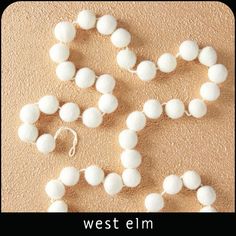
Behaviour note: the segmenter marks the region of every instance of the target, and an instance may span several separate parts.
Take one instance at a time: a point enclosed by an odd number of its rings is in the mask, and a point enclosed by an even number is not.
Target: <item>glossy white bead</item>
[[[85,178],[88,183],[93,186],[96,186],[102,183],[104,179],[104,172],[101,168],[94,165],[92,165],[88,167],[85,170]]]
[[[158,59],[157,63],[158,69],[162,72],[166,73],[170,73],[170,72],[174,71],[177,65],[177,62],[175,56],[171,55],[173,54],[167,53],[165,53],[161,55]]]
[[[162,195],[157,193],[151,193],[147,195],[145,199],[145,206],[148,212],[159,212],[164,206],[164,201]]]
[[[209,67],[213,65],[217,62],[217,54],[215,50],[215,49],[210,46],[207,46],[200,50],[200,52],[198,58],[200,63],[204,65]]]
[[[56,70],[56,74],[58,78],[59,79],[63,81],[65,81],[72,80],[75,74],[76,70],[75,66],[72,62],[68,61],[64,61],[66,62],[63,62],[57,65]]]
[[[129,49],[127,48],[125,49],[124,49],[118,52],[116,59],[117,59],[117,64],[118,64],[120,68],[128,70],[129,69],[133,68],[136,63],[137,58],[135,53]]]
[[[136,132],[132,130],[126,129],[122,131],[121,131],[119,135],[119,142],[120,146],[124,149],[130,149],[134,148],[137,144],[138,142],[138,138]]]
[[[146,118],[143,112],[137,111],[133,111],[135,112],[130,113],[127,118],[126,120],[126,124],[129,129],[135,131],[139,131],[143,129],[145,127],[146,123]]]
[[[118,28],[117,30],[112,33],[111,37],[111,41],[114,46],[118,48],[122,48],[128,46],[131,40],[131,34],[126,30],[122,28]]]
[[[182,42],[179,48],[179,53],[182,58],[183,59],[187,61],[191,61],[197,58],[198,57],[199,49],[198,44],[195,42],[197,41],[187,40],[183,42]]]
[[[64,22],[59,22],[55,27],[54,32],[55,38],[64,43],[68,43],[72,41],[75,37],[76,35],[76,31],[74,25],[72,23],[63,21]]]
[[[139,185],[141,181],[141,176],[138,170],[134,169],[125,169],[122,174],[122,179],[125,186],[130,187],[135,187]]]
[[[87,88],[92,86],[95,82],[96,76],[94,72],[94,71],[89,68],[86,67],[84,68],[79,69],[77,73],[76,74],[75,79],[76,85],[80,88]]]
[[[139,64],[138,64],[136,72],[138,77],[142,80],[145,81],[149,81],[155,78],[156,74],[156,67],[154,63],[150,61],[146,61],[148,60],[144,61],[143,61]]]
[[[202,85],[200,89],[200,94],[203,99],[207,101],[213,101],[217,100],[220,95],[220,89],[217,84],[216,84],[212,82],[207,82],[203,84]]]
[[[141,155],[137,150],[132,149],[130,150],[125,150],[122,152],[120,158],[121,156],[121,162],[124,168],[138,168],[136,167],[140,166],[142,158]]]
[[[211,205],[215,202],[216,198],[216,194],[214,189],[210,186],[204,186],[200,187],[197,191],[197,198],[200,203],[205,206]]]
[[[92,107],[87,109],[82,113],[82,121],[84,125],[90,128],[95,128],[99,126],[102,123],[103,119],[102,114],[96,107]]]
[[[65,188],[63,184],[62,185],[61,181],[55,179],[50,181],[46,184],[45,190],[47,194],[51,199],[55,200],[60,199],[64,196],[65,192]]]
[[[50,134],[44,134],[42,135],[38,138],[36,142],[36,146],[39,152],[44,153],[42,154],[47,154],[53,151],[54,150],[56,145],[55,146],[55,141],[54,137]]]
[[[62,120],[66,122],[71,122],[75,121],[79,118],[80,114],[80,109],[78,105],[74,103],[70,102],[71,103],[66,103],[60,108],[59,115]]]
[[[188,106],[188,110],[191,115],[196,118],[200,118],[204,116],[207,112],[207,107],[205,103],[200,99],[195,99],[191,100]]]
[[[189,189],[192,190],[194,190],[198,188],[201,184],[201,178],[199,174],[195,171],[188,171],[184,173],[182,178],[184,186]]]
[[[59,178],[62,183],[66,186],[73,186],[77,184],[79,182],[80,174],[79,170],[74,167],[66,167],[61,170]]]
[[[39,118],[40,114],[40,112],[39,108],[37,104],[27,104],[23,106],[20,111],[20,117],[21,121],[27,123],[32,124],[36,122]]]
[[[168,101],[165,106],[165,111],[168,117],[172,118],[173,119],[177,119],[183,116],[184,114],[185,108],[183,102],[178,99],[173,99],[169,101]]]
[[[112,93],[113,89],[115,88],[115,84],[116,84],[115,80],[111,75],[107,74],[102,74],[104,75],[99,76],[96,82],[96,90],[101,93],[104,94],[108,93]]]
[[[36,138],[37,140],[38,134],[38,130],[33,124],[23,123],[25,124],[21,124],[18,129],[18,135],[21,140],[25,142],[31,142],[29,143],[35,142]]]
[[[151,100],[148,100],[144,103],[143,110],[146,116],[151,119],[156,119],[160,117],[163,111],[163,110],[162,106],[158,100],[154,99],[149,99]]]
[[[182,181],[179,176],[174,175],[170,175],[168,176],[164,179],[163,186],[164,191],[169,194],[174,195],[172,194],[177,194],[181,190],[183,185]]]
[[[96,26],[99,33],[103,35],[109,35],[113,33],[117,26],[117,21],[113,16],[109,15],[105,15],[101,17],[100,17],[97,22],[97,25]]]
[[[111,173],[107,175],[104,181],[104,188],[106,192],[110,195],[114,195],[120,192],[123,186],[123,184],[121,176],[116,173]]]
[[[56,200],[58,201],[54,201],[50,206],[49,205],[48,212],[52,212],[59,213],[68,212],[68,207],[66,203],[62,200]]]
[[[46,114],[51,115],[49,114],[53,114],[58,110],[59,106],[59,102],[58,100],[55,96],[49,95],[45,95],[47,96],[42,97],[39,101],[38,103],[40,111]]]
[[[98,105],[99,109],[104,113],[108,113],[107,114],[114,112],[117,109],[118,105],[118,101],[116,97],[114,95],[110,94],[104,94],[99,98]]]
[[[206,206],[204,207],[199,211],[202,212],[208,213],[213,212],[217,212],[215,208],[211,206]]]
[[[76,20],[77,23],[79,24],[80,28],[87,30],[94,28],[96,23],[96,15],[90,10],[83,10],[81,11],[80,11]]]
[[[223,64],[214,64],[216,65],[212,65],[208,70],[208,76],[209,80],[217,84],[219,84],[223,82],[227,79],[228,74],[228,70],[227,69]]]
[[[65,44],[61,43],[58,43],[54,45],[50,48],[49,53],[51,60],[55,62],[56,63],[60,63],[66,61],[69,57],[70,54],[69,49]]]

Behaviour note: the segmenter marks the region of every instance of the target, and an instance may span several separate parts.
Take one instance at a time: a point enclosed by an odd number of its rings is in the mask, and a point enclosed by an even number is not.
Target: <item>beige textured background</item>
[[[76,156],[70,159],[67,154],[73,138],[65,132],[60,138],[55,152],[47,156],[41,155],[34,146],[22,142],[18,139],[17,130],[20,124],[19,111],[24,104],[35,102],[45,94],[55,94],[62,103],[72,101],[78,103],[82,110],[97,103],[99,95],[94,89],[80,90],[72,83],[63,83],[56,79],[55,66],[50,60],[48,54],[49,49],[56,41],[53,36],[52,29],[61,20],[74,20],[81,9],[92,9],[99,15],[112,13],[118,20],[118,25],[126,28],[132,35],[131,48],[137,52],[138,60],[147,59],[155,60],[166,51],[177,53],[179,43],[190,38],[197,40],[201,47],[211,45],[218,51],[218,62],[225,64],[229,71],[228,79],[221,87],[221,96],[216,102],[208,104],[208,113],[202,120],[186,117],[173,121],[164,116],[156,121],[149,121],[146,128],[139,133],[139,143],[137,147],[144,159],[140,168],[142,176],[141,185],[135,189],[123,190],[118,196],[111,198],[104,191],[102,186],[93,188],[85,183],[83,176],[77,186],[67,191],[66,196],[71,211],[144,211],[144,197],[150,192],[162,190],[162,182],[165,176],[173,173],[181,175],[185,170],[194,169],[200,173],[204,184],[212,185],[217,191],[217,200],[214,205],[218,211],[234,211],[234,148],[233,144],[234,118],[234,18],[232,12],[226,5],[217,2],[199,3],[132,2],[128,3],[117,2],[113,3],[107,2],[60,2],[56,3],[50,2],[19,2],[11,5],[6,9],[2,17],[2,79],[3,84],[2,97],[2,136],[3,140],[2,161],[2,210],[12,212],[45,211],[50,202],[43,189],[47,181],[58,176],[61,169],[65,166],[72,165],[81,169],[94,163],[105,169],[106,173],[113,171],[121,173],[122,169],[119,158],[121,150],[117,141],[119,132],[125,127],[125,119],[131,111],[142,108],[143,103],[149,98],[158,98],[163,102],[175,97],[187,102],[192,98],[198,97],[200,85],[207,80],[207,69],[196,62],[188,63],[179,60],[177,71],[168,75],[158,72],[157,79],[149,83],[145,83],[128,73],[120,70],[116,64],[115,58],[118,51],[111,43],[108,37],[101,36],[95,30],[87,31],[78,30],[76,39],[71,45],[72,53],[71,58],[78,68],[85,66],[93,68],[97,74],[110,73],[116,78],[117,84],[114,94],[119,98],[119,107],[116,112],[105,117],[103,125],[97,129],[87,129],[78,121],[69,125],[78,131],[79,141]],[[166,196],[166,205],[163,211],[197,211],[201,208],[193,192],[185,190],[175,196]],[[54,133],[62,124],[57,115],[51,116],[41,116],[38,126],[41,134],[45,132]]]

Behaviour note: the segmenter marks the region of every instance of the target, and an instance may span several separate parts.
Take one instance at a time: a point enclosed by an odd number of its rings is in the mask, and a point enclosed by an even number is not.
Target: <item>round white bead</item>
[[[36,122],[39,118],[40,114],[40,111],[38,105],[34,104],[27,104],[23,106],[20,111],[20,117],[21,121],[27,123],[32,124]]]
[[[103,35],[109,35],[113,33],[117,26],[117,21],[113,16],[109,15],[105,15],[101,17],[100,17],[97,22],[97,25],[96,26],[99,33]]]
[[[71,103],[66,103],[60,108],[59,115],[62,120],[66,122],[71,122],[75,121],[79,118],[80,114],[80,109],[78,105],[74,103],[73,103],[69,102]]]
[[[116,97],[114,95],[110,94],[104,94],[99,98],[98,105],[99,109],[104,113],[108,113],[108,114],[113,112],[117,109],[118,105],[118,101]]]
[[[111,41],[114,46],[118,48],[122,48],[128,46],[131,40],[131,34],[126,30],[122,28],[118,28],[115,32],[112,33],[111,37]]]
[[[21,140],[25,142],[35,142],[36,138],[37,140],[38,134],[38,130],[34,125],[26,123],[23,124],[22,123],[18,129],[18,135]]]
[[[50,134],[44,134],[42,135],[38,138],[36,142],[36,146],[39,151],[40,152],[44,154],[47,154],[53,151],[54,150],[56,145],[55,146],[55,141],[54,137]]]
[[[223,82],[227,79],[228,74],[228,70],[227,69],[223,64],[214,64],[216,65],[212,65],[208,70],[208,76],[209,80],[217,84],[219,84]]]
[[[141,164],[141,160],[142,158],[140,153],[136,150],[124,150],[121,154],[121,162],[124,168],[136,168]]]
[[[182,42],[179,48],[179,53],[182,58],[183,59],[187,61],[191,61],[197,58],[199,52],[199,48],[197,43],[195,42],[197,41],[187,40],[183,42]]]
[[[149,99],[151,100],[148,100],[144,103],[143,110],[146,116],[151,119],[155,119],[159,118],[163,111],[163,110],[162,106],[158,100],[154,99]]]
[[[195,99],[191,100],[188,106],[188,110],[191,115],[196,118],[200,118],[204,116],[207,112],[207,107],[205,103],[200,99]]]
[[[100,76],[99,76],[96,82],[96,90],[101,93],[104,94],[108,93],[112,93],[112,92],[114,88],[116,83],[114,78],[110,75],[108,74],[104,74]]]
[[[77,18],[76,22],[79,24],[80,28],[87,30],[94,28],[96,23],[96,15],[90,10],[82,10],[84,11],[80,11]]]
[[[94,165],[92,165],[88,167],[85,170],[85,178],[88,183],[93,186],[96,186],[102,183],[104,179],[104,172],[101,168]]]
[[[137,75],[141,80],[145,81],[149,81],[155,78],[156,74],[156,67],[154,63],[150,61],[145,60],[147,61],[142,61],[137,67]]]
[[[75,74],[76,70],[75,66],[72,62],[68,61],[64,61],[66,62],[63,62],[57,65],[56,70],[56,74],[58,78],[59,79],[63,81],[65,81],[72,80]]]
[[[135,187],[139,185],[141,181],[141,176],[138,170],[134,169],[125,169],[122,174],[122,177],[124,185],[128,187]]]
[[[200,211],[201,212],[207,213],[212,212],[217,212],[215,208],[211,206],[207,206],[203,207]]]
[[[76,31],[74,25],[72,23],[63,21],[64,22],[59,22],[55,27],[54,32],[55,38],[64,43],[68,43],[72,41],[75,37],[76,35]]]
[[[143,129],[145,127],[146,123],[146,118],[143,112],[137,111],[133,111],[135,112],[130,113],[127,118],[126,120],[126,124],[129,129],[135,131],[139,131]]]
[[[121,176],[116,173],[111,173],[107,175],[104,181],[104,188],[106,192],[110,195],[114,195],[120,192],[123,186],[123,184]]]
[[[204,65],[209,67],[213,65],[217,62],[217,54],[214,48],[213,48],[209,46],[207,46],[200,50],[200,52],[198,58],[200,63]]]
[[[145,199],[145,206],[148,212],[159,212],[164,206],[164,201],[162,195],[157,193],[150,193],[152,194],[148,194]]]
[[[177,119],[183,116],[185,109],[183,102],[178,99],[173,99],[169,101],[168,101],[165,106],[165,111],[168,117],[172,118],[173,119]]]
[[[82,121],[84,125],[90,128],[95,128],[97,127],[102,123],[103,119],[101,112],[96,108],[94,107],[92,107],[87,109],[83,112],[82,117]]]
[[[84,67],[86,68],[81,68],[76,74],[75,79],[76,85],[80,88],[87,88],[92,86],[95,82],[96,76],[94,72],[94,71],[89,68],[88,68]]]
[[[78,170],[74,167],[66,167],[65,168],[64,167],[60,173],[60,174],[59,178],[62,183],[66,186],[73,186],[77,184],[79,182],[80,174],[79,170]]]
[[[124,149],[130,149],[134,148],[137,144],[138,142],[138,138],[136,132],[132,130],[126,129],[122,131],[121,131],[119,135],[119,142],[120,146]]]
[[[201,178],[199,174],[195,171],[188,171],[183,174],[183,183],[185,187],[191,190],[194,190],[198,188],[201,184]]]
[[[38,103],[40,111],[46,114],[53,114],[57,111],[59,107],[59,103],[58,99],[54,96],[50,95],[45,95],[47,96],[42,97],[39,101]]]
[[[177,194],[181,190],[183,185],[182,181],[179,176],[174,175],[170,175],[168,176],[164,179],[163,186],[164,191],[169,194],[174,195],[172,194]]]
[[[56,180],[53,180],[49,181],[46,185],[45,190],[47,194],[50,198],[55,200],[60,199],[64,196],[65,192],[65,188],[63,184],[62,185],[61,181],[54,179]]]
[[[120,68],[128,70],[129,69],[133,68],[136,63],[137,58],[135,53],[129,49],[127,48],[125,49],[124,49],[118,52],[116,59],[117,59],[117,64],[118,64]]]
[[[49,212],[53,212],[57,213],[55,212],[59,213],[68,212],[68,207],[66,203],[62,200],[58,200],[54,202],[49,206],[48,211]]]
[[[62,43],[58,43],[54,45],[50,48],[49,54],[51,59],[51,60],[55,62],[56,63],[60,63],[66,61],[69,57],[70,54],[69,49],[67,46]]]
[[[197,191],[197,197],[198,201],[203,205],[206,206],[210,205],[214,203],[216,199],[216,194],[214,189],[210,186],[204,186],[200,187]]]
[[[213,101],[217,100],[217,99],[220,95],[220,89],[217,84],[216,84],[212,82],[207,82],[203,84],[202,85],[200,89],[200,94],[203,99],[209,101]]]
[[[173,54],[167,53],[165,53],[161,55],[158,59],[157,63],[158,69],[162,72],[166,73],[170,73],[170,72],[174,71],[177,65],[177,62],[175,56],[171,55]]]

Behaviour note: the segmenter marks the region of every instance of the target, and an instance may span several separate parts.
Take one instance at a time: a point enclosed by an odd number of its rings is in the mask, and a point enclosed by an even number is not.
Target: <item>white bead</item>
[[[187,40],[183,42],[182,42],[179,48],[179,53],[182,58],[183,59],[187,61],[192,61],[197,58],[199,52],[199,48],[197,43],[195,42],[197,41]]]
[[[218,85],[212,82],[207,82],[203,84],[202,85],[200,89],[200,94],[203,99],[209,101],[213,101],[217,100],[217,99],[220,95],[220,90],[218,86]]]
[[[128,46],[131,40],[131,34],[126,30],[122,28],[118,28],[115,32],[112,33],[111,37],[111,41],[114,46],[118,48],[122,48]]]
[[[87,88],[92,86],[95,82],[96,76],[94,72],[94,71],[89,68],[88,68],[84,67],[86,68],[81,68],[76,74],[75,79],[76,85],[80,88]]]
[[[127,118],[126,120],[126,124],[129,129],[135,131],[139,131],[143,129],[145,127],[146,123],[146,118],[143,112],[137,111],[133,111],[135,112],[130,113]]]
[[[168,101],[165,106],[165,111],[168,117],[172,118],[173,119],[177,119],[183,116],[185,109],[183,102],[178,99],[173,99],[169,101]]]
[[[159,212],[164,206],[164,201],[162,195],[157,193],[150,193],[152,194],[148,194],[145,199],[145,206],[148,212]]]
[[[93,186],[96,186],[102,183],[104,179],[104,172],[101,168],[94,165],[92,165],[88,167],[85,170],[85,178],[88,183]]]
[[[201,212],[209,213],[210,212],[217,212],[215,208],[211,206],[207,206],[203,207],[200,211]]]
[[[66,186],[73,186],[77,184],[79,182],[80,174],[79,170],[78,170],[74,167],[66,167],[65,168],[64,167],[60,173],[60,174],[59,178],[62,183]]]
[[[163,186],[164,191],[169,194],[174,195],[172,194],[177,194],[181,190],[183,185],[182,181],[179,176],[174,175],[170,175],[168,176],[164,179]]]
[[[142,158],[140,153],[136,150],[124,150],[121,154],[121,161],[124,168],[136,168],[141,164],[141,160]]]
[[[128,70],[129,69],[133,68],[136,63],[137,58],[135,53],[129,49],[127,48],[125,49],[124,49],[118,52],[116,59],[117,59],[117,64],[118,64],[120,68]]]
[[[99,76],[96,82],[96,90],[101,93],[104,94],[108,93],[112,93],[112,92],[114,88],[116,83],[114,78],[110,75],[108,74],[104,74],[100,76]]]
[[[141,176],[138,170],[134,169],[125,169],[122,174],[122,177],[124,185],[128,187],[135,187],[139,185],[141,181]]]
[[[197,191],[197,198],[200,203],[205,206],[206,206],[210,205],[214,203],[216,199],[216,194],[214,189],[210,186],[202,186],[204,187],[200,187]]]
[[[39,101],[38,103],[40,111],[46,114],[53,114],[57,111],[59,107],[59,103],[58,99],[54,96],[50,95],[45,95],[47,96],[42,97]]]
[[[36,138],[37,140],[38,134],[38,130],[34,125],[26,123],[23,124],[22,123],[18,129],[18,135],[21,140],[25,142],[31,142],[29,143],[35,142]]]
[[[227,79],[228,74],[228,70],[227,69],[223,64],[214,64],[216,65],[212,65],[208,70],[208,76],[209,80],[217,84],[219,84],[223,82]]]
[[[75,121],[79,118],[80,114],[80,109],[78,105],[74,103],[70,102],[65,104],[60,108],[59,115],[62,120],[66,122],[71,122]]]
[[[47,183],[45,189],[46,192],[49,197],[54,200],[60,199],[64,196],[65,192],[65,188],[63,184],[62,185],[61,181],[54,179],[56,180],[52,180]]]
[[[121,176],[116,173],[111,173],[107,175],[104,181],[104,188],[106,192],[110,195],[114,195],[120,192],[123,186],[122,180]]]
[[[114,95],[110,94],[104,94],[99,98],[98,105],[99,109],[104,113],[108,113],[108,114],[113,112],[117,109],[118,105],[118,101],[116,97]]]
[[[75,74],[76,70],[75,66],[72,62],[68,61],[64,61],[66,62],[63,62],[57,65],[56,70],[56,74],[58,78],[59,79],[63,81],[65,81],[72,80]]]
[[[198,58],[200,63],[204,65],[209,67],[213,65],[217,62],[217,54],[214,48],[213,48],[209,46],[207,46],[200,50],[200,52]]]
[[[48,212],[53,212],[57,213],[55,212],[59,213],[68,212],[68,207],[66,203],[62,200],[56,200],[58,201],[54,201],[50,206],[49,205]]]
[[[83,11],[79,12],[76,22],[79,24],[80,28],[87,30],[94,28],[96,23],[96,15],[90,10],[81,10]]]
[[[87,109],[83,112],[82,117],[82,121],[84,125],[90,128],[95,128],[97,127],[102,123],[103,119],[101,112],[96,108],[94,107],[92,107]]]
[[[96,26],[99,33],[103,35],[109,35],[113,33],[117,26],[117,21],[113,16],[109,15],[105,15],[101,17],[100,17],[97,22],[97,25]]]
[[[50,48],[49,54],[51,59],[51,60],[55,62],[56,63],[60,63],[66,61],[69,57],[70,54],[69,49],[67,46],[62,43],[58,43],[54,45]]]
[[[44,134],[42,135],[38,138],[36,142],[36,146],[39,151],[40,152],[44,154],[47,154],[53,151],[54,150],[56,145],[55,146],[55,141],[54,137],[50,134]]]
[[[151,100],[148,100],[144,103],[143,110],[146,116],[151,119],[155,119],[159,118],[163,111],[163,110],[162,106],[158,100],[154,99],[149,99]]]
[[[72,23],[63,21],[64,22],[59,22],[55,27],[54,32],[55,38],[64,43],[68,43],[72,41],[75,37],[76,35],[76,31],[74,25]]]
[[[198,188],[201,184],[201,178],[199,174],[195,171],[188,171],[183,174],[183,183],[185,187],[191,190],[194,190]]]
[[[144,81],[149,81],[155,78],[156,74],[156,67],[154,63],[150,61],[145,60],[147,61],[142,61],[137,67],[137,74],[140,79]]]
[[[170,72],[174,71],[177,65],[177,62],[175,56],[171,55],[173,54],[167,53],[165,53],[161,55],[158,59],[157,63],[158,69],[162,72],[166,73],[170,73]]]
[[[130,149],[134,148],[137,144],[138,142],[138,138],[136,132],[132,130],[126,129],[122,131],[121,131],[119,135],[119,142],[120,146],[124,149]]]
[[[39,118],[40,114],[40,111],[38,105],[34,104],[29,104],[25,105],[21,108],[20,113],[20,117],[21,121],[27,123],[32,124],[36,122]]]
[[[188,110],[191,115],[196,118],[200,118],[204,116],[207,112],[207,107],[205,103],[200,99],[195,99],[191,100],[188,106]]]

